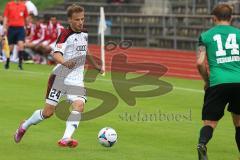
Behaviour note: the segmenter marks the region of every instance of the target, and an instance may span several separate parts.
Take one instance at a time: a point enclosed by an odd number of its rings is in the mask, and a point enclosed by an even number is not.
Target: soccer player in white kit
[[[72,138],[73,133],[78,126],[81,119],[81,115],[84,109],[84,105],[86,101],[86,98],[83,80],[84,63],[86,58],[93,64],[96,69],[103,73],[104,71],[93,59],[91,55],[87,52],[88,40],[88,35],[87,30],[83,29],[84,19],[84,8],[78,5],[74,4],[67,9],[67,13],[69,25],[68,29],[64,29],[58,38],[55,49],[52,53],[53,57],[58,64],[54,69],[52,74],[49,79],[47,92],[46,97],[46,103],[44,109],[40,110],[36,110],[31,117],[21,123],[14,136],[14,139],[16,143],[20,142],[23,136],[31,125],[35,125],[46,119],[50,117],[54,114],[55,110],[61,96],[65,94],[67,95],[67,99],[71,102],[73,108],[66,122],[66,129],[62,138],[58,141],[58,145],[62,147],[70,147],[72,148],[77,146],[78,142]],[[77,88],[82,91],[79,94],[69,93],[67,88],[72,88]],[[63,79],[64,86],[60,85],[59,89],[59,81],[56,85],[56,79]]]

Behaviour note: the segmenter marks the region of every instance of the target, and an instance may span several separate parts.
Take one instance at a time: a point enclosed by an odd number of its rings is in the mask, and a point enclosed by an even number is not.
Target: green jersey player
[[[207,150],[206,146],[212,136],[213,132],[216,127],[218,122],[224,114],[224,110],[226,105],[228,104],[228,111],[231,112],[233,120],[236,129],[236,133],[235,137],[239,152],[240,150],[240,82],[240,57],[239,53],[240,37],[240,30],[232,26],[231,25],[232,15],[233,9],[229,5],[225,4],[219,4],[212,10],[213,20],[215,26],[207,31],[201,34],[199,40],[199,46],[197,54],[197,68],[205,83],[205,91],[204,102],[202,112],[202,118],[204,126],[202,128],[200,132],[199,143],[197,147],[198,150],[199,160],[207,160]],[[206,65],[206,58],[209,66],[209,71]]]

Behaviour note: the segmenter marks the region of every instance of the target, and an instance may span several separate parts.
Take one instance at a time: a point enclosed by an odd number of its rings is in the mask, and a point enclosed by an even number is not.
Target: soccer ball
[[[116,143],[117,139],[117,135],[116,131],[112,128],[108,127],[104,127],[106,128],[102,128],[99,132],[98,135],[98,139],[100,144],[105,147],[111,147]]]

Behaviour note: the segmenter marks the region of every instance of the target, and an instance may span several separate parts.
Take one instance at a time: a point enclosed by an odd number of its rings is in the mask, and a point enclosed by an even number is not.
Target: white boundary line
[[[26,71],[22,70],[24,71],[14,70],[6,70],[6,74],[8,72],[21,73],[25,73],[35,75],[50,75],[50,73],[36,72],[30,71]],[[173,86],[173,89],[178,90],[193,92],[198,93],[204,93],[204,91],[199,89],[188,88],[176,86]],[[97,80],[101,81],[105,81],[108,82],[111,80],[105,79],[101,79],[103,78]],[[126,83],[125,81],[118,81],[116,82],[122,83]],[[0,69],[0,71],[5,71],[4,69]],[[128,83],[130,82],[126,82]]]

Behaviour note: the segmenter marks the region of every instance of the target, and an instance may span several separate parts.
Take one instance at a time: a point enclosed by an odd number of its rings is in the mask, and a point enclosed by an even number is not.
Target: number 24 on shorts
[[[50,99],[58,102],[61,96],[61,91],[60,91],[56,89],[52,88],[49,94],[49,97]]]

